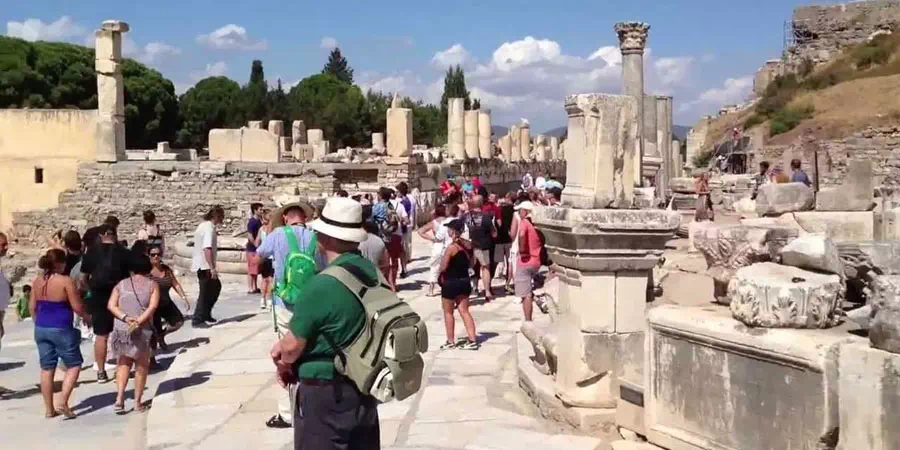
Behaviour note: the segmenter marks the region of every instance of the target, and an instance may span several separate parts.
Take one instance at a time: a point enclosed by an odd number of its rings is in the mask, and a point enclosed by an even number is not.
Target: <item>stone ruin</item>
[[[635,155],[650,136],[639,131],[641,119],[648,119],[643,93],[629,95],[583,94],[566,98],[569,127],[566,156],[567,183],[562,206],[536,210],[535,223],[544,232],[553,264],[555,301],[548,315],[523,324],[516,351],[520,386],[529,394],[542,415],[581,430],[611,438],[626,436],[637,442],[612,442],[612,448],[692,450],[842,449],[900,449],[900,431],[894,419],[900,414],[900,246],[896,233],[897,215],[882,213],[880,232],[872,208],[894,212],[897,195],[883,187],[878,204],[870,168],[855,162],[842,187],[816,192],[802,184],[768,184],[760,187],[756,200],[749,200],[753,185],[741,176],[716,180],[714,190],[749,211],[695,224],[678,210],[636,209],[638,163],[646,160]],[[668,184],[676,194],[691,195],[692,181],[673,176]],[[617,24],[619,34],[647,33],[646,24]],[[669,239],[688,230],[701,259],[688,251],[684,241]],[[515,132],[500,146],[515,150]],[[639,65],[633,60],[623,65],[623,72]],[[673,202],[692,206],[690,197]],[[622,45],[622,52],[634,51],[633,45]]]

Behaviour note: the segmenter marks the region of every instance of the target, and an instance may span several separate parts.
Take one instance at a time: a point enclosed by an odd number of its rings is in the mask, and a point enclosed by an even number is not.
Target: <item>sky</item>
[[[794,7],[809,3],[795,0],[758,0],[751,2],[712,0],[588,0],[577,1],[491,0],[470,1],[402,0],[286,1],[184,0],[180,1],[32,0],[24,2],[1,0],[0,25],[6,23],[6,34],[30,40],[64,41],[93,46],[93,32],[104,20],[117,19],[131,24],[123,46],[124,53],[160,71],[182,93],[205,76],[226,75],[242,84],[248,81],[252,59],[262,59],[270,87],[280,79],[286,90],[305,77],[320,72],[332,47],[339,47],[355,72],[353,81],[362,88],[398,93],[429,102],[440,101],[444,73],[450,64],[459,64],[465,69],[468,88],[492,114],[494,125],[509,125],[526,118],[538,132],[566,124],[564,101],[567,94],[594,92],[621,93],[621,60],[613,24],[634,19],[651,25],[645,57],[645,92],[674,96],[675,124],[691,126],[703,115],[716,113],[722,105],[744,102],[750,94],[754,72],[768,59],[781,56],[784,24]]]

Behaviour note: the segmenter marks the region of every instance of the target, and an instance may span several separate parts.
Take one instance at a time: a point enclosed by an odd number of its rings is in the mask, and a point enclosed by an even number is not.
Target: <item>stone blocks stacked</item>
[[[388,109],[387,114],[387,147],[388,155],[392,157],[409,157],[412,153],[413,138],[412,133],[412,110],[408,108],[393,107]]]
[[[448,101],[448,139],[450,155],[455,159],[460,161],[466,159],[465,132],[465,100],[462,98],[450,98]]]
[[[126,159],[124,83],[121,70],[122,58],[122,34],[129,31],[129,25],[124,22],[111,20],[103,22],[100,29],[95,32],[95,69],[97,76],[98,111],[96,160],[102,162],[114,162]]]

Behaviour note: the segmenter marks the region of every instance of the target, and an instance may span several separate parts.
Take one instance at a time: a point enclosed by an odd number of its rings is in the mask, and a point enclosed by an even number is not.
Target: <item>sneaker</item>
[[[261,299],[260,302],[260,309],[262,310],[266,310],[267,308],[267,304],[265,299]]]
[[[474,341],[467,339],[461,344],[457,345],[458,350],[459,349],[466,350],[477,350],[480,348],[480,344]]]
[[[211,317],[211,316],[204,320],[204,322],[208,325],[214,325],[218,323],[218,320]]]
[[[453,349],[457,347],[457,344],[447,341],[438,348],[441,350],[448,350]]]
[[[97,374],[97,382],[103,384],[107,383],[110,381],[108,377],[107,373],[104,369],[103,371],[98,371]]]
[[[292,427],[292,424],[283,418],[280,414],[276,414],[269,419],[265,423],[268,428],[283,429]]]

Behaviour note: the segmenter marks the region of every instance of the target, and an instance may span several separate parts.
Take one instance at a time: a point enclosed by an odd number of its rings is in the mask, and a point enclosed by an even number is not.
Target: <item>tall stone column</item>
[[[307,144],[306,127],[304,121],[300,120],[296,120],[292,122],[292,142],[295,144]]]
[[[518,125],[513,125],[509,128],[510,146],[510,162],[519,162],[523,160],[522,156],[520,144],[521,134],[520,129]]]
[[[673,140],[671,148],[673,165],[673,174],[672,178],[678,178],[683,176],[684,161],[682,157],[681,148],[681,142],[677,140]]]
[[[549,144],[548,137],[544,135],[540,134],[534,138],[533,158],[535,161],[542,162],[548,161],[551,159],[549,155]]]
[[[479,110],[470,110],[465,112],[464,116],[465,148],[466,159],[477,159],[479,156]]]
[[[511,139],[508,133],[499,139],[498,143],[501,153],[501,159],[506,162],[511,162]]]
[[[560,152],[560,142],[559,137],[551,136],[550,139],[550,147],[551,159],[555,161],[562,159]]]
[[[465,104],[463,98],[450,98],[448,101],[448,139],[450,154],[455,160],[462,160],[466,159],[465,142]]]
[[[643,65],[643,57],[650,25],[640,22],[623,22],[615,24],[615,30],[617,34],[622,55],[622,71],[623,93],[636,98],[638,102],[638,135],[642,137],[644,128],[643,123],[644,70]],[[643,168],[644,144],[642,139],[636,139],[635,144],[634,181],[642,185]]]
[[[376,150],[385,150],[385,144],[384,133],[372,133],[372,148]]]
[[[638,102],[634,97],[602,94],[581,94],[567,97],[565,106],[568,116],[568,137],[566,141],[566,185],[562,200],[565,205],[583,209],[606,208],[629,208],[633,202],[634,180],[634,141],[641,139],[637,134]]]
[[[412,109],[400,107],[399,97],[395,94],[391,107],[387,111],[387,152],[390,157],[409,157],[412,153],[413,138],[412,129]]]
[[[95,32],[95,66],[98,90],[98,107],[96,160],[102,162],[114,162],[125,159],[125,109],[123,76],[121,71],[122,55],[122,34],[129,31],[129,25],[121,21],[110,20],[102,23],[101,28]]]
[[[534,156],[531,150],[530,124],[523,124],[520,128],[520,137],[519,141],[521,160],[528,162],[534,161]]]
[[[479,157],[482,159],[491,159],[493,156],[493,152],[491,146],[492,129],[491,128],[491,111],[488,109],[480,109],[478,116],[478,143]]]
[[[662,159],[662,166],[657,176],[657,191],[660,198],[665,198],[668,187],[669,181],[672,177],[671,145],[672,137],[672,97],[668,96],[657,96],[656,101],[657,123],[657,147],[659,155]]]

